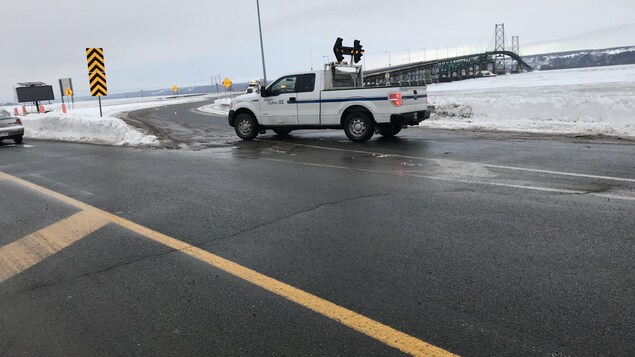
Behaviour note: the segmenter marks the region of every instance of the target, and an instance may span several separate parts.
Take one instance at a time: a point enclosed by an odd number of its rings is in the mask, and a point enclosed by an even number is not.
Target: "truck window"
[[[289,76],[281,78],[273,84],[271,86],[268,91],[274,96],[286,93],[296,93],[296,85],[298,77],[297,74],[293,76]]]
[[[298,92],[313,92],[315,87],[315,83],[316,75],[313,73],[309,74],[305,74],[301,76],[299,83]]]
[[[336,88],[351,88],[356,87],[355,76],[355,74],[346,72],[336,71],[333,75],[333,87]]]

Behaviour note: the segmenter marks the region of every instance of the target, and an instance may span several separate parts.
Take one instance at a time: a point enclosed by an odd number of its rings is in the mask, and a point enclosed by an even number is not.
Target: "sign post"
[[[178,97],[178,91],[179,87],[175,84],[176,85],[173,85],[172,89],[175,95],[175,98]]]
[[[69,97],[67,101],[69,105],[73,102],[74,102],[74,97],[65,95],[65,90],[68,89],[74,90],[73,87],[71,78],[60,78],[59,81],[62,104],[64,104],[64,96],[65,96]]]
[[[97,96],[99,100],[100,116],[103,116],[101,102],[101,96],[107,96],[107,87],[103,49],[104,48],[86,48],[87,63],[88,65],[89,80],[91,96]]]
[[[223,80],[222,84],[226,87],[226,94],[227,92],[231,86],[232,85],[232,81],[227,77]]]
[[[66,88],[66,91],[65,89],[64,93],[69,99],[73,94],[73,92],[71,88]],[[67,112],[66,108],[66,104],[63,101],[63,95],[62,98],[62,109],[63,113],[65,113]],[[70,104],[70,98],[68,103]]]

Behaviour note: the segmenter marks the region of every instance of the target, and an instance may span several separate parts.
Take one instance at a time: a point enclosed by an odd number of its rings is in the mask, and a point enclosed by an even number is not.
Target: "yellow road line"
[[[82,211],[71,216],[4,246],[0,248],[0,283],[5,281],[40,262],[50,256],[62,250],[109,223],[109,221],[102,217],[87,211]]]
[[[454,354],[350,310],[243,266],[204,250],[123,218],[91,206],[69,197],[13,176],[0,172],[0,177],[17,183],[52,197],[83,210],[89,215],[95,215],[155,241],[213,266],[230,274],[278,295],[345,325],[357,331],[406,353],[417,356],[455,356]]]

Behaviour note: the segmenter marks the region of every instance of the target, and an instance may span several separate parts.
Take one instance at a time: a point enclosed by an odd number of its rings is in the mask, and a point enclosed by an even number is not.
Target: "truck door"
[[[261,108],[261,114],[262,124],[267,125],[298,125],[297,110],[296,91],[299,75],[292,75],[283,77],[279,79],[266,89]]]
[[[298,123],[301,125],[316,125],[320,124],[320,88],[315,88],[316,80],[316,73],[302,74],[299,79],[297,94],[298,112]]]

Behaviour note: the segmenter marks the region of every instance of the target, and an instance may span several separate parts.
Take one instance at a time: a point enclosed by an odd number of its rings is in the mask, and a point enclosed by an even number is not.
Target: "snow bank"
[[[429,101],[436,106],[436,113],[428,120],[421,123],[420,127],[459,129],[586,135],[603,135],[627,138],[635,138],[635,65],[600,67],[585,69],[535,72],[469,80],[465,81],[432,85],[428,87]]]
[[[52,112],[45,114],[30,114],[21,118],[25,131],[24,138],[101,144],[121,146],[153,146],[158,144],[155,136],[145,134],[133,128],[120,119],[113,117],[96,117],[92,115],[79,113],[65,114]]]
[[[213,104],[208,105],[204,106],[198,108],[199,111],[211,114],[223,116],[227,116],[229,111],[229,107],[231,103],[231,98],[222,98],[215,100]]]
[[[45,105],[46,110],[51,111],[45,114],[30,114],[21,118],[25,129],[25,138],[88,143],[122,146],[153,146],[158,145],[157,137],[151,135],[147,135],[128,125],[122,120],[115,117],[120,113],[147,108],[199,101],[209,98],[203,96],[177,98],[154,97],[127,99],[107,99],[102,101],[103,118],[99,116],[98,100],[77,102],[74,109],[69,109],[68,114],[62,114],[61,104]],[[13,107],[5,107],[12,112]]]

